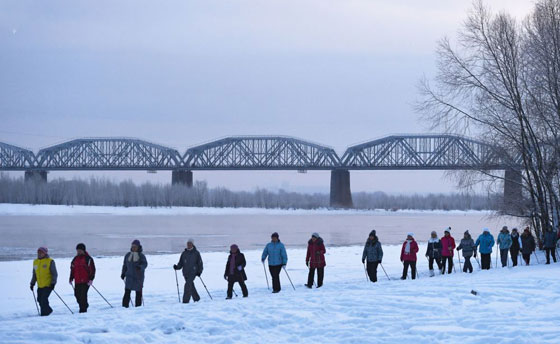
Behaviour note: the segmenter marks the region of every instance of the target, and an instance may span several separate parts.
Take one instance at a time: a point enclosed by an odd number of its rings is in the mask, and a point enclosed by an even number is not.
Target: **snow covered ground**
[[[425,214],[429,215],[438,214],[463,214],[467,213],[471,214],[490,215],[492,211],[456,211],[458,210],[446,211],[441,210],[433,211],[411,210],[398,210],[397,212],[382,210],[366,210],[350,209],[346,210],[320,209],[315,210],[295,209],[290,210],[282,209],[246,208],[222,208],[200,207],[161,207],[157,208],[143,207],[128,207],[94,206],[38,205],[0,203],[0,216],[34,216],[87,215],[97,214],[108,215],[126,215],[130,216],[139,215],[256,215],[260,214],[269,215],[333,215],[370,214],[381,215],[385,214],[389,215],[400,214]]]
[[[304,264],[305,250],[288,248],[288,270],[296,287],[295,292],[282,272],[282,293],[272,294],[267,290],[259,251],[246,251],[249,299],[224,300],[226,284],[222,277],[227,256],[225,252],[202,253],[205,269],[202,276],[214,299],[210,300],[199,280],[195,283],[202,298],[200,303],[178,304],[174,272],[171,267],[178,259],[179,253],[172,255],[148,256],[149,266],[146,272],[145,307],[126,309],[119,307],[124,285],[120,279],[121,257],[95,259],[98,270],[95,285],[116,308],[112,309],[91,289],[89,294],[90,308],[89,313],[71,315],[54,294],[49,298],[55,313],[48,317],[38,317],[28,285],[31,271],[31,261],[0,262],[0,343],[62,342],[69,343],[298,343],[560,343],[560,264],[498,269],[481,272],[475,262],[475,273],[427,277],[427,263],[422,254],[419,262],[420,278],[414,281],[387,280],[380,268],[378,284],[367,283],[361,260],[362,246],[328,248],[325,284],[322,288],[310,290],[304,287],[307,271]],[[69,259],[57,259],[59,282],[56,289],[76,313],[77,305],[68,284]],[[399,278],[403,267],[399,260],[400,246],[385,246],[384,266],[391,278]],[[479,295],[472,295],[471,290],[477,290]]]

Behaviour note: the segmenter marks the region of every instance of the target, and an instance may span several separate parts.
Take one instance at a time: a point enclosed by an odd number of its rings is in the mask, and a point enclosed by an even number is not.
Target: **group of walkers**
[[[444,229],[444,237],[438,238],[437,232],[433,231],[428,241],[425,256],[428,261],[430,278],[435,276],[434,262],[437,266],[440,274],[451,274],[454,269],[454,251],[461,251],[464,259],[463,272],[473,273],[473,266],[470,259],[474,257],[482,270],[490,269],[492,249],[496,243],[488,228],[484,229],[475,242],[467,229],[457,247],[451,232],[451,227]],[[121,306],[128,308],[131,303],[131,292],[135,292],[134,307],[143,305],[143,289],[145,272],[148,263],[139,240],[134,240],[128,253],[124,257],[121,275],[125,288]],[[49,296],[54,291],[58,275],[55,261],[49,256],[47,247],[40,247],[37,252],[37,258],[33,262],[33,271],[30,287],[33,292],[37,283],[37,301],[40,307],[39,315],[48,316],[53,311],[49,304]],[[69,283],[72,285],[80,313],[88,312],[88,290],[92,286],[96,271],[94,260],[88,253],[84,244],[80,242],[76,247],[76,255],[71,262]],[[536,240],[527,226],[520,236],[516,228],[509,232],[508,227],[504,226],[498,236],[497,241],[502,267],[509,265],[508,255],[511,256],[512,266],[517,266],[519,253],[525,262],[529,266],[531,254],[536,250]],[[191,299],[195,302],[201,300],[193,281],[203,273],[203,263],[201,255],[194,244],[194,239],[188,239],[185,249],[180,256],[178,263],[173,265],[173,270],[181,270],[185,281],[182,302],[189,303]],[[289,277],[285,269],[288,259],[286,248],[275,231],[271,236],[271,241],[265,246],[261,258],[263,268],[268,258],[268,269],[272,279],[272,293],[277,293],[281,291],[280,274],[283,269]],[[319,287],[323,286],[326,248],[323,240],[318,233],[313,233],[308,242],[305,263],[309,270],[306,288]],[[245,257],[237,245],[232,244],[225,266],[224,278],[227,282],[226,300],[232,298],[234,284],[239,283],[243,297],[248,297]],[[375,230],[371,230],[363,250],[362,259],[369,281],[377,283],[377,267],[382,264],[383,250]],[[417,278],[417,255],[419,248],[413,233],[409,232],[401,248],[400,259],[403,264],[402,280],[406,279],[410,268],[412,280]],[[546,256],[546,264],[550,264],[550,257],[556,262],[556,246],[560,233],[549,231],[544,233],[543,240]],[[477,251],[480,255],[481,261],[477,260]],[[315,272],[317,272],[317,282],[315,285]]]

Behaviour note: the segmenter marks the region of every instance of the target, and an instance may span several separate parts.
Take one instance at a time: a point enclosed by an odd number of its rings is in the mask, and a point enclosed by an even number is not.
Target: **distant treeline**
[[[191,189],[182,185],[162,185],[147,183],[137,185],[131,181],[115,182],[105,179],[92,178],[88,180],[76,179],[72,180],[56,179],[47,183],[37,182],[25,182],[23,178],[13,178],[0,173],[0,203],[48,204],[55,205],[79,205],[136,207],[136,206],[155,207],[185,206],[190,207],[232,207],[296,209],[329,208],[329,194],[325,193],[306,194],[281,190],[277,192],[260,189],[251,192],[241,191],[231,191],[222,187],[208,188],[206,182],[196,181]],[[495,210],[494,202],[487,196],[463,194],[389,195],[382,192],[360,192],[353,194],[354,207],[358,209],[384,209],[388,210],[407,209],[430,210]]]

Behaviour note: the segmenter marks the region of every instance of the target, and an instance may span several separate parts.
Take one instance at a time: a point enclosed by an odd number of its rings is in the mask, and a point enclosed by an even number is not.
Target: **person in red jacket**
[[[454,238],[450,234],[451,229],[449,226],[444,232],[444,236],[441,240],[442,252],[442,274],[445,274],[446,265],[448,265],[448,274],[452,273],[453,267],[453,262],[454,250],[456,246]]]
[[[416,279],[416,264],[417,258],[416,254],[419,249],[417,244],[413,237],[415,235],[412,233],[408,233],[407,237],[402,246],[400,258],[404,265],[401,280],[406,280],[408,272],[408,267],[411,266],[411,273],[412,279]]]
[[[88,305],[87,294],[95,276],[95,267],[93,258],[87,253],[85,245],[83,243],[79,243],[76,247],[77,254],[73,259],[71,263],[71,269],[69,282],[72,286],[72,282],[75,281],[74,293],[79,306],[79,312],[83,313],[87,312]]]
[[[317,289],[323,285],[324,271],[324,267],[326,266],[325,255],[326,251],[323,240],[318,233],[313,233],[311,238],[308,242],[307,254],[306,257],[306,264],[309,269],[308,280],[306,285],[308,288],[312,288],[314,279],[315,269],[317,269]]]

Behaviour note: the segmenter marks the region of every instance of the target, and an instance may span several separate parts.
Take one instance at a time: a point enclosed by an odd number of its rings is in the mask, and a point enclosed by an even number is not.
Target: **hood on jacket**
[[[320,245],[321,243],[322,245],[324,241],[323,240],[321,237],[318,237],[316,241],[316,243]],[[312,244],[313,243],[312,239],[309,239],[308,244]]]

